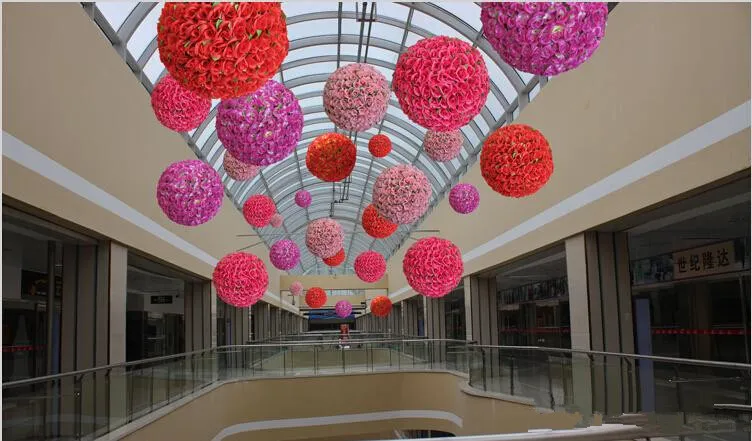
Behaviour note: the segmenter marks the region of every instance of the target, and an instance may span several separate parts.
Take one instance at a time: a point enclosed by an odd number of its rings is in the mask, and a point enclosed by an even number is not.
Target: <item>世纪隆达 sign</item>
[[[715,274],[732,271],[737,269],[737,265],[735,261],[735,253],[733,240],[697,248],[673,253],[672,257],[674,269],[673,276],[674,280]]]

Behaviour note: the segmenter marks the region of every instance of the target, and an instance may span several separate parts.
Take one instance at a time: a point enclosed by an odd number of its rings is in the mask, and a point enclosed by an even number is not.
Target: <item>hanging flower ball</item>
[[[323,259],[336,255],[339,251],[343,249],[344,240],[344,236],[342,228],[340,224],[334,220],[327,218],[312,220],[308,225],[306,233],[306,245],[309,251],[314,255]]]
[[[303,286],[301,282],[297,281],[296,281],[291,284],[289,289],[291,294],[294,296],[298,296],[302,294],[303,290]]]
[[[156,194],[158,204],[167,217],[175,223],[186,226],[194,226],[202,224],[213,218],[218,212],[222,204],[224,193],[220,176],[211,166],[199,160],[186,160],[176,162],[167,167],[161,175],[157,185]]]
[[[303,190],[298,190],[295,195],[295,202],[298,206],[302,208],[306,208],[311,205],[312,199],[310,192]]]
[[[463,141],[461,130],[456,130],[445,132],[441,132],[429,130],[425,135],[423,145],[425,153],[433,160],[442,162],[449,161],[457,157],[461,150]]]
[[[286,271],[292,269],[299,263],[301,254],[297,245],[294,241],[287,239],[276,241],[270,248],[270,261],[277,269]]]
[[[327,300],[327,294],[322,288],[318,287],[314,287],[307,290],[305,297],[306,304],[311,308],[317,309],[325,305]]]
[[[327,115],[337,127],[349,131],[366,131],[381,120],[386,114],[390,92],[387,80],[380,72],[373,67],[363,63],[353,63],[340,68],[330,75],[324,87],[323,98],[324,109]]]
[[[419,294],[429,297],[443,297],[457,287],[461,279],[464,269],[461,253],[458,247],[448,240],[436,237],[427,237],[419,240],[408,249],[403,259],[403,271],[410,286]]]
[[[168,71],[181,85],[205,98],[231,98],[247,94],[256,90],[275,74],[288,52],[289,43],[285,18],[279,3],[267,2],[263,3],[197,2],[174,2],[163,7],[157,26],[157,41],[160,59]]]
[[[291,154],[302,136],[303,122],[303,114],[298,101],[294,94],[281,84],[269,79],[259,90],[251,94],[221,101],[218,106],[216,122],[217,136],[227,150],[240,160],[247,163],[261,166],[277,163]]]
[[[437,36],[420,40],[400,55],[393,74],[392,87],[405,114],[414,122],[428,129],[440,131],[456,130],[470,122],[481,110],[486,101],[490,88],[489,76],[483,59],[480,52],[469,44],[459,39],[445,36]]]
[[[589,59],[597,49],[605,33],[608,10],[607,3],[569,2],[548,2],[544,3],[528,2],[481,3],[481,18],[483,34],[503,59],[510,65],[519,70],[537,75],[554,76],[573,69],[577,67]]]
[[[461,183],[456,185],[450,190],[449,199],[450,206],[454,209],[455,212],[462,214],[469,214],[476,210],[479,204],[479,193],[477,189],[474,185],[467,183]]]
[[[184,88],[171,76],[167,75],[154,86],[151,96],[151,104],[156,117],[162,125],[176,132],[185,132],[197,128],[207,117],[211,108],[211,100],[200,96]]]
[[[271,219],[277,211],[274,201],[269,197],[265,195],[253,195],[247,199],[243,206],[243,215],[247,222],[252,226],[256,228],[260,228],[268,225]]]
[[[387,169],[380,174],[374,183],[372,199],[373,204],[381,215],[392,223],[401,224],[408,224],[414,222],[424,214],[428,208],[432,192],[432,188],[426,175],[415,166],[402,164]]]
[[[392,146],[392,142],[386,135],[380,134],[372,136],[368,143],[368,148],[370,153],[375,157],[379,158],[387,156],[391,152]]]
[[[354,269],[357,276],[366,283],[374,283],[381,279],[386,271],[386,260],[381,254],[375,251],[365,251],[356,257],[354,264]]]
[[[268,286],[268,273],[262,260],[254,255],[242,252],[236,252],[224,256],[215,267],[212,278],[218,297],[227,304],[240,308],[249,307],[262,298]]]
[[[542,188],[548,181],[554,170],[553,156],[548,141],[540,132],[530,126],[517,124],[501,127],[490,135],[484,143],[480,156],[481,174],[488,185],[495,191],[505,196],[517,198],[532,195]]]
[[[367,234],[373,238],[382,239],[388,237],[396,231],[398,227],[398,225],[391,222],[379,214],[375,206],[369,204],[365,209],[362,216],[362,225]]]
[[[331,267],[335,267],[338,266],[344,262],[345,258],[345,254],[344,249],[340,249],[335,255],[328,258],[324,258],[323,260],[325,264]]]
[[[278,212],[271,217],[268,224],[274,228],[280,228],[285,220],[283,218]]]
[[[370,309],[372,314],[377,317],[384,317],[388,316],[391,311],[392,307],[392,303],[390,299],[386,296],[376,296],[371,300]]]
[[[343,318],[347,318],[352,312],[353,307],[351,303],[345,300],[339,300],[335,305],[335,312],[338,317]]]
[[[319,136],[309,145],[306,156],[306,166],[313,175],[322,180],[328,182],[336,182],[345,179],[352,171],[355,165],[356,157],[356,149],[355,145],[347,136],[337,133],[327,133]]]
[[[237,181],[242,181],[252,179],[258,174],[260,167],[240,161],[231,155],[229,151],[226,151],[223,160],[223,166],[228,176]]]

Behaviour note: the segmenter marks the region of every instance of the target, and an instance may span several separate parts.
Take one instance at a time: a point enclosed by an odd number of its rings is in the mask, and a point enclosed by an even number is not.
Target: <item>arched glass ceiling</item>
[[[282,5],[287,18],[290,47],[289,53],[275,78],[295,93],[303,107],[305,123],[303,136],[295,153],[283,161],[264,168],[258,177],[250,181],[237,182],[228,177],[222,167],[224,151],[215,131],[216,102],[208,118],[201,126],[183,136],[198,157],[208,162],[220,173],[228,196],[239,210],[247,198],[254,194],[268,194],[275,200],[285,221],[283,229],[264,228],[256,230],[262,240],[269,245],[286,236],[301,245],[302,260],[292,273],[351,273],[354,257],[371,248],[389,258],[420,224],[423,219],[412,225],[402,226],[388,239],[374,240],[364,233],[359,222],[363,210],[370,201],[373,181],[385,168],[401,163],[410,163],[421,169],[431,181],[433,192],[430,211],[475,160],[483,140],[494,129],[513,120],[530,100],[535,97],[547,79],[516,71],[501,60],[481,33],[480,6],[467,2],[417,3],[377,3],[289,2]],[[491,92],[481,113],[463,129],[464,145],[460,155],[450,162],[437,163],[422,153],[422,140],[426,130],[412,123],[401,110],[396,98],[392,95],[386,117],[379,125],[365,132],[348,133],[358,147],[357,163],[351,177],[341,183],[325,183],[312,176],[302,163],[310,142],[318,135],[337,130],[324,113],[322,98],[323,87],[329,74],[339,67],[356,62],[372,64],[390,80],[399,54],[420,39],[436,35],[445,35],[461,39],[477,47],[483,55],[492,81]],[[157,52],[156,25],[163,3],[99,2],[82,4],[148,91],[166,72]],[[345,249],[347,258],[345,264],[332,269],[309,253],[303,246],[306,226],[309,220],[329,216],[337,219],[346,231]],[[373,158],[367,151],[367,141],[378,132],[388,135],[393,143],[393,152],[387,158]],[[314,203],[307,209],[299,208],[294,202],[294,193],[301,188],[311,191]],[[246,238],[238,240],[238,249],[261,241]]]

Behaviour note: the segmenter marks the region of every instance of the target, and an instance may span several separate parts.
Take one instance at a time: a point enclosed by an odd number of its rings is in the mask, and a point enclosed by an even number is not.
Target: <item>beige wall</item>
[[[454,214],[445,199],[420,227],[441,230],[440,235],[453,241],[466,253],[570,196],[734,108],[750,100],[750,4],[734,3],[620,3],[609,18],[606,36],[593,58],[576,70],[554,78],[522,112],[517,122],[531,125],[542,131],[552,146],[556,170],[547,186],[534,196],[522,199],[505,198],[493,192],[483,181],[477,162],[463,179],[479,187],[481,203],[479,209],[469,217]],[[750,133],[748,129],[628,186],[466,263],[465,274],[477,272],[746,168],[750,166]],[[407,286],[401,267],[402,258],[411,242],[407,242],[388,262],[390,294]],[[411,290],[403,290],[396,300],[415,295]]]
[[[387,274],[380,280],[374,283],[368,283],[364,282],[354,275],[334,275],[330,276],[326,275],[290,275],[282,274],[280,278],[279,286],[281,290],[289,290],[289,286],[296,281],[300,281],[306,289],[312,287],[318,286],[324,289],[386,289],[389,285]]]

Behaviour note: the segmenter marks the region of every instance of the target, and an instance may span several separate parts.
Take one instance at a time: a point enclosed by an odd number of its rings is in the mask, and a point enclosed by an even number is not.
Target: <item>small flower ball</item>
[[[454,186],[450,191],[449,198],[449,202],[454,211],[461,214],[469,214],[476,210],[479,204],[479,193],[477,189],[474,185],[467,183],[461,183]]]
[[[441,132],[429,130],[425,135],[423,145],[425,153],[433,160],[443,162],[450,161],[458,156],[461,150],[463,141],[461,130],[456,130],[445,132]]]
[[[333,219],[325,218],[312,220],[308,225],[306,233],[306,245],[309,251],[314,255],[320,258],[325,259],[333,256],[343,249],[344,241],[344,235],[341,225]]]
[[[382,239],[388,237],[396,231],[398,227],[398,225],[389,221],[379,214],[376,208],[373,204],[369,204],[364,210],[361,223],[366,233],[373,238]]]
[[[207,117],[211,108],[211,100],[200,96],[184,88],[170,75],[166,75],[154,88],[151,95],[151,104],[157,120],[168,129],[178,132],[185,132],[197,128]]]
[[[335,267],[338,266],[344,262],[345,258],[345,254],[344,249],[340,249],[335,255],[328,258],[324,258],[323,260],[325,264],[331,267]]]
[[[393,74],[392,87],[402,109],[410,120],[430,130],[449,131],[461,128],[479,114],[486,101],[490,88],[489,74],[480,51],[460,39],[443,36],[438,36],[420,40],[400,55]]]
[[[287,239],[276,241],[270,248],[270,261],[277,269],[285,271],[292,269],[299,263],[301,254],[300,249],[294,241]]]
[[[502,127],[489,136],[484,143],[480,156],[481,174],[488,185],[495,191],[505,196],[518,198],[532,195],[541,189],[549,180],[554,170],[552,151],[546,138],[537,130],[529,126],[521,124],[515,124]]]
[[[236,158],[247,163],[262,166],[273,164],[283,160],[291,154],[302,136],[303,116],[301,108],[295,95],[281,84],[270,80],[253,94],[221,101],[217,108],[216,127],[217,136],[224,146]]]
[[[311,308],[316,309],[322,307],[326,304],[327,298],[327,294],[322,288],[318,287],[313,287],[307,290],[305,297],[306,304]]]
[[[303,290],[303,286],[301,282],[297,281],[296,281],[291,284],[289,289],[291,294],[294,296],[298,296],[302,294]]]
[[[413,223],[425,213],[429,205],[432,193],[432,188],[426,175],[415,166],[402,164],[387,169],[381,173],[374,183],[372,199],[373,204],[381,215],[392,223],[401,224]]]
[[[365,251],[357,256],[354,262],[354,269],[357,276],[365,282],[370,283],[376,282],[382,278],[386,271],[386,260],[381,254],[375,251]]]
[[[214,270],[212,280],[219,298],[227,304],[240,308],[250,307],[262,298],[268,286],[268,273],[262,260],[254,255],[241,252],[236,252],[224,256],[217,264]]]
[[[337,182],[343,180],[351,173],[354,168],[356,160],[356,147],[349,137],[339,133],[327,133],[319,136],[309,145],[306,156],[306,166],[313,176],[327,182]]]
[[[335,305],[335,312],[337,316],[341,318],[345,318],[349,316],[352,312],[352,304],[345,300],[339,300]]]
[[[388,316],[392,309],[392,303],[390,299],[386,296],[378,296],[371,299],[370,310],[373,315],[377,317],[384,317]]]
[[[229,151],[226,151],[223,160],[223,166],[228,176],[237,181],[242,181],[252,179],[258,174],[260,167],[251,164],[245,163],[233,157]]]
[[[410,247],[403,258],[403,271],[410,286],[421,295],[434,298],[443,297],[457,287],[461,279],[464,269],[461,253],[458,247],[448,240],[436,237],[427,237],[419,240]]]
[[[392,146],[392,142],[386,135],[380,134],[372,136],[368,143],[368,148],[370,153],[375,157],[380,158],[385,157],[391,152]]]
[[[285,220],[283,218],[278,212],[271,217],[268,224],[274,228],[280,228]]]
[[[299,207],[303,208],[307,208],[311,205],[312,199],[310,192],[303,190],[298,190],[295,195],[295,202]]]
[[[483,34],[502,58],[510,65],[519,70],[537,75],[554,76],[576,68],[589,59],[597,49],[605,33],[608,10],[607,3],[571,2],[523,2],[481,3],[481,18]]]
[[[260,228],[268,225],[271,219],[277,211],[274,201],[269,197],[265,195],[253,195],[247,199],[243,206],[243,216],[250,225],[256,228]]]
[[[184,160],[172,164],[165,169],[157,183],[156,196],[158,204],[167,217],[175,223],[186,226],[194,226],[202,224],[213,218],[218,212],[222,204],[224,193],[220,176],[211,166],[199,160]]]
[[[378,70],[364,63],[353,63],[340,68],[330,75],[324,87],[323,98],[324,109],[330,119],[339,128],[349,131],[365,131],[372,127],[382,119],[386,113],[390,91],[387,80]]]

